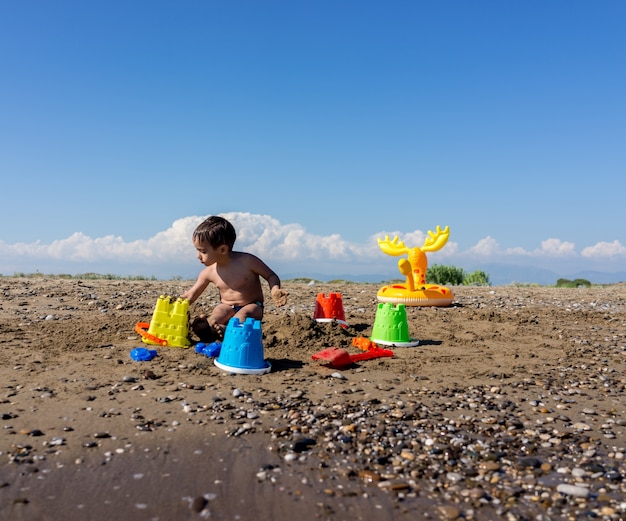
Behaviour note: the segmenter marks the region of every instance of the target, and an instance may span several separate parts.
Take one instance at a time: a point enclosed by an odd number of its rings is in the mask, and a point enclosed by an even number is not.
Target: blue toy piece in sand
[[[138,347],[131,350],[130,355],[131,358],[136,361],[149,361],[153,359],[157,355],[157,351],[141,347]]]
[[[195,346],[196,353],[204,355],[211,358],[219,355],[221,348],[221,342],[213,342],[209,344],[206,344],[202,342],[198,342]]]

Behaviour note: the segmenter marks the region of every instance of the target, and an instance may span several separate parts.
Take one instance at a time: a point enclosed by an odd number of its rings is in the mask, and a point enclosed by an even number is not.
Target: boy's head
[[[232,251],[236,238],[236,233],[234,228],[228,220],[218,216],[211,216],[201,223],[194,231],[192,239],[201,243],[208,243],[214,250],[225,243]]]

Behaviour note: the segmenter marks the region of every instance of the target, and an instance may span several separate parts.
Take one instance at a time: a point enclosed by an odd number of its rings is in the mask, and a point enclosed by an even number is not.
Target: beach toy
[[[248,317],[242,324],[236,316],[229,320],[226,328],[219,356],[214,360],[214,364],[221,369],[232,373],[247,374],[263,374],[271,371],[271,365],[264,358],[262,340],[261,321]]]
[[[328,322],[335,321],[344,326],[348,325],[345,319],[341,293],[330,293],[327,295],[319,293],[316,299],[314,315],[314,319],[319,322]]]
[[[150,323],[138,322],[134,330],[142,336],[142,341],[147,344],[175,347],[189,347],[191,343],[188,337],[188,316],[189,300],[179,298],[172,303],[171,297],[166,297],[162,295],[158,299]]]
[[[168,341],[160,338],[154,335],[149,334],[147,330],[148,330],[151,324],[143,322],[138,322],[135,327],[135,331],[142,336],[142,340],[146,343],[157,345],[166,346],[168,345]]]
[[[196,353],[202,354],[208,357],[215,357],[219,355],[221,348],[221,342],[213,342],[207,345],[207,344],[200,342],[195,345]]]
[[[379,303],[377,309],[374,323],[370,340],[376,344],[379,344],[402,347],[411,347],[419,344],[419,340],[410,338],[406,313],[405,304]]]
[[[157,354],[157,350],[151,350],[142,347],[138,347],[131,350],[130,355],[131,358],[136,361],[149,361],[153,359]]]
[[[362,350],[363,351],[367,351],[377,347],[376,344],[369,339],[362,337],[354,337],[352,340],[352,345]]]
[[[318,361],[323,365],[333,368],[341,369],[352,365],[357,362],[367,360],[383,357],[392,357],[394,353],[390,350],[374,346],[361,353],[355,354],[349,354],[347,350],[335,347],[328,348],[312,355],[312,359]]]
[[[400,303],[410,306],[447,306],[452,303],[454,296],[453,292],[447,287],[434,284],[426,284],[425,280],[428,264],[425,252],[439,251],[447,242],[449,237],[449,229],[448,225],[443,231],[438,225],[434,234],[430,229],[422,247],[407,248],[404,243],[399,241],[397,236],[391,241],[387,235],[384,240],[379,239],[378,244],[383,252],[393,256],[407,254],[408,258],[398,260],[398,269],[406,278],[406,284],[395,284],[382,287],[377,294],[378,302]]]

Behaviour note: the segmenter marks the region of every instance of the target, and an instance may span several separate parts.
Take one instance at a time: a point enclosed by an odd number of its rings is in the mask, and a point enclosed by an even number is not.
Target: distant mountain
[[[297,274],[291,273],[281,273],[280,276],[282,280],[304,279],[312,279],[318,281],[327,282],[333,280],[341,280],[359,283],[386,283],[392,280],[400,280],[402,277],[397,271],[396,274],[365,274],[361,275],[349,274],[339,274],[333,275],[314,273],[301,273]]]
[[[581,279],[587,280],[593,284],[611,284],[626,281],[626,272],[621,272],[613,273],[593,271],[583,271],[576,273],[558,273],[551,270],[529,266],[511,265],[505,264],[493,263],[483,265],[469,269],[463,269],[468,273],[478,270],[484,271],[489,277],[492,285],[509,285],[515,283],[535,284],[544,285],[553,285],[561,278],[570,280]]]
[[[609,273],[594,271],[583,271],[567,277],[564,277],[571,280],[580,279],[584,279],[589,281],[594,284],[611,284],[621,282],[626,282],[626,272]]]
[[[463,270],[469,273],[478,270],[482,270],[487,274],[492,285],[509,285],[515,283],[549,285],[554,285],[559,278],[566,278],[550,270],[546,269],[529,266],[510,265],[504,264],[495,263],[491,264],[485,264],[478,266]]]
[[[492,286],[509,285],[517,283],[524,284],[555,285],[558,279],[562,278],[571,280],[584,279],[594,284],[610,284],[626,281],[626,272],[611,273],[592,271],[583,271],[572,274],[560,274],[550,270],[536,267],[491,263],[463,269],[466,274],[478,270],[484,271],[489,277]],[[321,281],[342,280],[366,283],[385,283],[391,280],[399,280],[403,277],[396,271],[387,273],[358,275],[350,274],[341,274],[331,275],[315,273],[281,273],[281,279],[286,280],[301,278],[308,278]]]
[[[583,271],[571,274],[565,273],[557,273],[547,269],[525,266],[498,264],[486,264],[481,267],[471,269],[466,271],[471,273],[475,269],[480,269],[489,275],[492,285],[508,285],[514,283],[524,283],[546,285],[554,285],[561,278],[570,280],[581,279],[587,280],[593,284],[608,284],[626,281],[626,272],[613,273],[593,271]]]

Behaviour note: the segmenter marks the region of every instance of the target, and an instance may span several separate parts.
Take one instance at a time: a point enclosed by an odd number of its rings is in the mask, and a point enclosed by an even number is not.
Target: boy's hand
[[[274,287],[271,291],[271,296],[276,306],[280,307],[285,305],[287,300],[288,292],[278,287]]]

